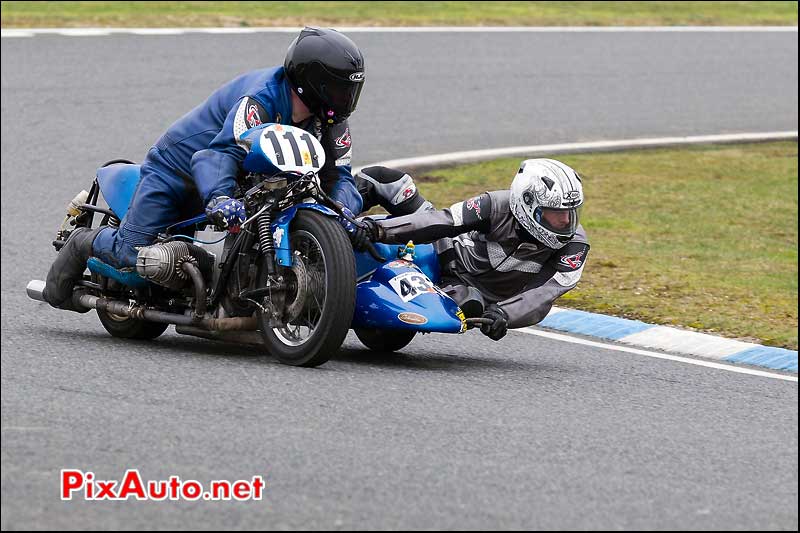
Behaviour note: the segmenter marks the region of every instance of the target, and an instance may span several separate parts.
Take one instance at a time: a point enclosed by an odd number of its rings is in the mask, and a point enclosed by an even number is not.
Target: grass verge
[[[382,2],[378,1],[366,2],[263,2],[229,1],[224,2],[104,1],[78,2],[62,1],[2,1],[2,28],[48,27],[139,27],[230,26],[234,27],[323,25],[336,26],[428,26],[432,25],[525,26],[732,25],[797,25],[798,4],[790,1],[650,2],[554,2],[535,1],[529,2]]]
[[[679,326],[796,350],[798,346],[798,157],[796,141],[730,145],[706,145],[675,149],[655,149],[614,153],[553,156],[575,168],[583,177],[586,202],[581,218],[592,244],[580,286],[560,299],[557,305],[646,321],[652,323]],[[440,208],[484,191],[508,188],[522,158],[512,158],[431,171],[417,177],[420,191]]]

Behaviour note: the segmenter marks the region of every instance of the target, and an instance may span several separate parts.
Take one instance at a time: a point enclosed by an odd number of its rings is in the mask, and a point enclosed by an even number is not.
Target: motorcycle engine
[[[209,280],[214,264],[214,258],[200,247],[188,243],[175,241],[143,247],[138,251],[136,270],[140,276],[162,286],[173,289],[182,289],[190,284],[190,276],[181,268],[185,262],[195,263],[199,268],[205,280]]]

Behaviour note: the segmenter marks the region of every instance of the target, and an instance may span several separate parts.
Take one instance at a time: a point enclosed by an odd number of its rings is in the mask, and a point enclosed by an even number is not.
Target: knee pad
[[[379,166],[364,168],[356,175],[370,184],[371,193],[375,196],[374,201],[379,204],[392,214],[397,215],[409,214],[432,205],[420,196],[412,177],[406,173],[397,170]]]

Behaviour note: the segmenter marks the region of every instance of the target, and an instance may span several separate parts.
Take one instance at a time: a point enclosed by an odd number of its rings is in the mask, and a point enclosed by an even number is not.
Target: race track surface
[[[2,529],[49,528],[320,528],[798,529],[797,383],[727,372],[512,333],[498,344],[479,334],[418,336],[401,354],[370,354],[351,334],[337,357],[318,369],[293,369],[246,348],[168,333],[156,342],[122,342],[107,335],[94,315],[59,312],[25,297],[26,282],[44,276],[55,254],[50,243],[73,194],[89,186],[96,166],[119,156],[139,161],[166,127],[230,78],[248,69],[280,63],[291,38],[288,34],[3,38],[2,46]],[[797,33],[647,33],[608,34],[526,33],[449,34],[366,33],[354,35],[367,57],[367,83],[352,125],[356,166],[387,159],[462,150],[573,141],[797,129]],[[246,479],[261,473],[268,484],[261,502],[60,502],[58,473],[63,467],[90,470],[103,479],[120,479],[127,468],[138,468],[144,479]]]

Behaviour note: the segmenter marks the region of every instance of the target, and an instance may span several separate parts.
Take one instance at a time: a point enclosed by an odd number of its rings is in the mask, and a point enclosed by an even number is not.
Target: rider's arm
[[[509,316],[508,328],[516,328],[529,326],[537,323],[544,319],[551,309],[555,300],[575,287],[580,279],[589,249],[589,245],[585,238],[582,227],[576,236],[580,240],[574,240],[555,252],[551,258],[524,291],[519,294],[496,304]]]
[[[351,166],[352,152],[351,139],[348,122],[344,121],[323,129],[321,143],[326,153],[326,162],[319,174],[324,191],[335,200],[350,209],[351,213],[360,213],[362,208],[362,198],[357,189]]]
[[[377,221],[381,229],[381,241],[387,243],[404,243],[409,240],[413,240],[418,243],[429,243],[444,237],[453,237],[473,230],[487,233],[491,230],[490,219],[492,201],[489,193],[484,193],[476,197],[454,204],[449,208],[441,210],[420,211],[409,215]]]
[[[191,159],[192,176],[205,205],[214,198],[221,196],[233,196],[236,184],[236,178],[242,161],[247,154],[247,150],[237,143],[238,136],[250,128],[270,121],[273,115],[265,105],[251,97],[243,97],[229,112],[221,130],[206,149],[196,152]]]

